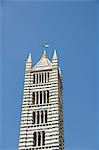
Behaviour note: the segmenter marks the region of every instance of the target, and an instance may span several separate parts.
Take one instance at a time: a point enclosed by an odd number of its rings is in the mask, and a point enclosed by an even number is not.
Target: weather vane
[[[49,48],[49,44],[45,44],[44,46],[45,48]]]

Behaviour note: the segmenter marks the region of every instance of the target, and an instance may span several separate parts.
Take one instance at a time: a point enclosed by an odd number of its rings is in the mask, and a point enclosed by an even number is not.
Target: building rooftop
[[[35,66],[33,66],[32,71],[46,70],[51,69],[52,69],[52,64],[48,57],[46,53],[46,52],[45,50],[41,58]]]

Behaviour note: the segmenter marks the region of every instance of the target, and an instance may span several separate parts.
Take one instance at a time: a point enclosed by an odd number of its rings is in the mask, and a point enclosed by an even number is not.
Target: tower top
[[[46,50],[44,50],[44,52],[42,56],[38,62],[32,69],[32,71],[37,71],[40,70],[38,71],[43,70],[51,69],[52,68],[52,64],[47,55]]]

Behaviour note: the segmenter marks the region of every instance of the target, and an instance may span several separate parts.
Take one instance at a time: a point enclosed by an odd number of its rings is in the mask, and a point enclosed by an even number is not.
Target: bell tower
[[[45,149],[52,150],[64,150],[64,136],[63,115],[63,108],[62,87],[62,77],[58,64],[58,59],[57,54],[55,49],[54,52],[52,59],[52,63],[49,59],[48,56],[45,50],[41,58],[36,65],[32,66],[32,60],[31,53],[29,56],[26,62],[25,78],[24,83],[24,91],[23,95],[22,112],[21,116],[20,135],[19,144],[18,149],[21,150],[47,150]]]

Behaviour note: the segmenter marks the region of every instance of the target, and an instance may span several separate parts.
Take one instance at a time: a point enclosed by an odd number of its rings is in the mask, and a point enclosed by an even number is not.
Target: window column
[[[45,83],[45,73],[43,73],[43,83]]]
[[[41,111],[39,111],[39,124],[41,124]]]
[[[44,90],[44,103],[46,103],[46,92]]]
[[[47,104],[47,91],[45,92],[46,96],[46,101],[45,101]]]
[[[40,90],[38,93],[38,104],[40,104]]]
[[[48,71],[46,74],[46,82],[48,82]]]
[[[43,111],[43,123],[45,123],[45,111]]]
[[[37,124],[37,110],[35,113],[35,124]]]
[[[46,82],[46,73],[44,74],[45,76],[45,84]]]
[[[41,136],[41,147],[42,145],[42,141],[43,143],[42,139],[43,137],[42,136],[42,132],[40,132]]]
[[[36,146],[38,146],[38,132],[36,132]]]

